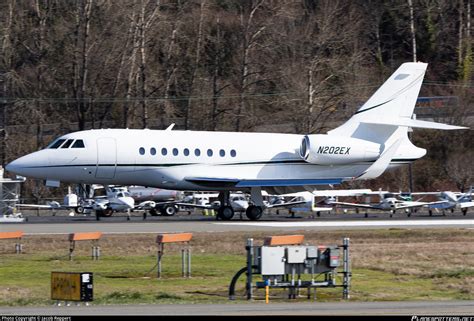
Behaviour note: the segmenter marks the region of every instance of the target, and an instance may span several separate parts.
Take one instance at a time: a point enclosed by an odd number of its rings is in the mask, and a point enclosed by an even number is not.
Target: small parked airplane
[[[359,196],[373,191],[369,189],[354,189],[352,190],[317,190],[310,192],[301,192],[282,195],[280,196],[290,197],[294,197],[289,203],[295,202],[300,199],[304,201],[299,207],[292,207],[290,211],[293,212],[315,212],[317,216],[320,216],[321,212],[329,212],[333,210],[333,203],[337,197]]]
[[[365,195],[374,195],[377,193],[379,193],[380,197],[380,202],[378,203],[367,204],[361,203],[354,203],[346,202],[330,201],[331,204],[357,208],[372,209],[384,211],[390,211],[390,218],[398,210],[403,210],[407,211],[409,209],[422,207],[434,204],[440,202],[425,202],[400,200],[396,196],[397,193],[380,192],[373,192],[364,194]],[[409,212],[406,213],[410,216]],[[367,211],[366,216],[367,218]]]
[[[440,201],[432,204],[427,205],[429,212],[430,217],[433,209],[442,211],[449,210],[454,211],[454,209],[460,209],[463,215],[467,215],[467,212],[470,207],[474,207],[474,202],[472,199],[473,189],[472,185],[468,192],[463,193],[461,192],[444,191],[442,192],[425,192],[413,193],[413,195],[436,195]]]
[[[466,128],[462,127],[412,119],[412,115],[427,67],[426,63],[404,63],[394,73],[347,122],[325,134],[290,134],[192,131],[172,131],[174,123],[165,130],[102,129],[81,131],[61,136],[44,149],[22,157],[8,164],[6,170],[23,176],[45,179],[47,185],[58,186],[60,182],[150,186],[167,189],[196,191],[203,190],[220,192],[220,205],[217,216],[223,220],[230,220],[235,213],[230,203],[230,191],[244,191],[250,193],[252,203],[246,210],[247,217],[254,221],[261,217],[265,206],[262,195],[262,189],[273,195],[314,189],[347,181],[372,179],[381,175],[387,168],[409,163],[424,156],[427,150],[413,146],[408,137],[408,128],[426,128],[450,130]]]
[[[21,208],[52,209],[50,210],[63,209],[73,210],[78,213],[90,213],[90,211],[95,210],[98,216],[111,216],[116,211],[124,211],[133,210],[135,207],[135,202],[126,189],[114,187],[106,187],[106,195],[102,196],[97,196],[79,201],[77,195],[69,192],[64,198],[64,203],[62,204],[56,201],[51,201],[46,204],[16,204],[16,207]],[[93,186],[94,191],[103,187]]]

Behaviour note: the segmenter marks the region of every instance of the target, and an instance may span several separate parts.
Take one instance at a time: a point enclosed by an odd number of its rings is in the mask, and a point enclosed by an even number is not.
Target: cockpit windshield
[[[73,139],[69,139],[60,147],[63,149],[69,148],[69,147],[72,143],[74,141]]]
[[[51,144],[48,148],[55,149],[59,148],[59,146],[60,146],[67,140],[65,139],[59,139],[57,140]]]
[[[79,139],[75,141],[71,148],[85,148],[85,147],[84,143],[82,139]]]
[[[73,139],[64,139],[60,138],[62,139],[58,139],[49,145],[47,148],[51,149],[55,149],[62,148],[60,149],[75,148],[85,148],[84,140],[80,139],[75,140]]]

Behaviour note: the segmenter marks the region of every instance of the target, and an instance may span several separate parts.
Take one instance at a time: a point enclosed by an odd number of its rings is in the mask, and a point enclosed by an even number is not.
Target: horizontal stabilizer
[[[415,128],[435,129],[446,130],[450,130],[467,129],[470,127],[455,126],[441,123],[426,121],[410,119],[411,118],[396,118],[392,120],[375,119],[377,120],[364,120],[360,123],[380,125],[395,126],[401,126]]]

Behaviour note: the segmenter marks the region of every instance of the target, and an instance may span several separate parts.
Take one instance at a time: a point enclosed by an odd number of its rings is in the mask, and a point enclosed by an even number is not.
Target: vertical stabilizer
[[[417,99],[423,80],[427,66],[427,63],[403,63],[388,79],[347,122],[335,129],[328,132],[329,135],[346,136],[368,140],[383,144],[391,137],[394,141],[407,135],[408,126],[399,126],[399,123],[405,122],[411,120]]]

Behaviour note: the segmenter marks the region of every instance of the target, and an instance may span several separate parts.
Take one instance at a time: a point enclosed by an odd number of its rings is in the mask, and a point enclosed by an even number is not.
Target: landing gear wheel
[[[227,221],[232,219],[234,215],[234,211],[232,207],[230,206],[223,206],[218,209],[217,219],[218,218],[222,220]]]
[[[102,211],[102,216],[107,217],[108,217],[112,216],[113,212],[114,211],[110,208],[106,208],[106,209]]]
[[[75,208],[75,212],[79,214],[85,213],[84,212],[84,207],[80,206],[79,206]]]
[[[153,208],[149,210],[149,214],[152,216],[158,216],[158,211],[157,213],[156,209]]]
[[[461,210],[464,217],[465,216],[467,215],[467,208],[465,208]]]
[[[432,216],[433,214],[432,210],[429,210],[429,216]]]
[[[175,215],[177,211],[175,207],[176,206],[171,205],[167,205],[169,206],[165,206],[161,211],[161,214],[164,216],[173,216]]]
[[[395,213],[394,209],[393,211],[392,209],[390,212],[390,218],[392,218]]]
[[[253,205],[252,205],[248,207],[246,211],[246,215],[249,219],[254,221],[260,219],[263,213],[263,211],[261,207]]]

